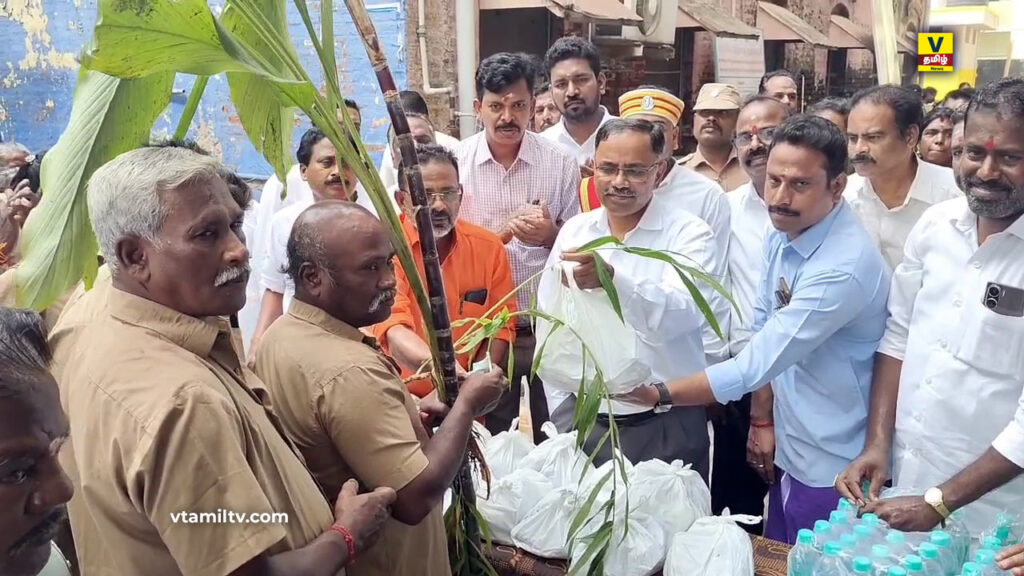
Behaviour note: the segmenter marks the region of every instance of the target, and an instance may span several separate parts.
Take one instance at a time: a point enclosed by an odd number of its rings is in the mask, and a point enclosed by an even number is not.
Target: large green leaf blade
[[[95,276],[97,265],[97,245],[88,217],[85,190],[87,180],[97,168],[122,153],[149,143],[151,126],[169,103],[174,74],[164,73],[133,80],[118,79],[93,71],[82,71],[75,89],[70,121],[57,143],[44,157],[41,176],[42,200],[26,223],[22,240],[23,258],[16,271],[18,305],[42,310],[84,276],[87,280]]]

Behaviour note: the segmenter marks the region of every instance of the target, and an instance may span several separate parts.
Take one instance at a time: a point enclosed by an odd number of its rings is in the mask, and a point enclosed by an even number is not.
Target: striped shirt
[[[527,205],[542,203],[546,205],[552,218],[559,225],[580,212],[577,194],[580,178],[579,167],[574,159],[566,154],[555,144],[532,132],[525,132],[517,159],[507,170],[492,157],[484,132],[480,132],[460,142],[457,153],[461,183],[464,189],[464,197],[459,216],[471,223],[499,234],[519,211]],[[544,267],[550,251],[548,247],[528,245],[513,237],[505,246],[513,272],[513,279],[517,286],[539,273]],[[528,310],[535,295],[537,278],[530,285],[517,293],[518,310]]]

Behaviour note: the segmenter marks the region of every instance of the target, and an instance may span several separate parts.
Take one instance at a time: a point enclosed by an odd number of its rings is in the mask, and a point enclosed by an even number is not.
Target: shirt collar
[[[289,315],[314,325],[336,336],[375,347],[374,339],[366,336],[358,329],[330,315],[326,311],[297,299],[293,299],[288,312]]]
[[[957,217],[950,220],[950,222],[956,229],[965,234],[976,233],[978,219],[976,215],[970,208],[965,198],[963,202],[962,210]],[[1005,233],[1012,234],[1024,240],[1024,214],[1008,227]]]
[[[523,132],[523,137],[516,161],[523,161],[531,165],[536,165],[540,163],[541,159],[537,144],[534,139],[538,137],[538,135],[527,130]],[[477,144],[476,165],[481,165],[489,161],[496,163],[487,142],[486,130],[479,132],[479,138]]]
[[[566,120],[564,115],[557,124],[559,136],[574,145],[581,147],[570,134],[566,125]],[[609,121],[616,118],[609,112],[605,106],[600,105],[599,110],[602,114],[601,119],[598,125],[598,129]],[[597,130],[595,130],[588,138],[586,142],[596,139]]]
[[[643,215],[634,229],[629,232],[630,234],[637,229],[641,229],[651,231],[661,231],[664,227],[664,217],[663,213],[665,209],[663,202],[659,201],[657,196],[657,191],[647,206]],[[594,211],[596,217],[592,220],[591,225],[592,229],[604,236],[611,235],[610,226],[608,222],[607,212],[602,209]]]
[[[230,327],[225,318],[198,318],[186,315],[158,303],[129,293],[114,287],[111,291],[108,302],[111,316],[125,323],[153,331],[176,345],[202,357],[209,357],[220,333],[230,335]]]
[[[763,198],[759,195],[751,182],[747,182],[738,189],[744,202],[752,204],[762,209],[767,210],[767,205]]]
[[[845,202],[841,200],[824,219],[802,233],[798,237],[787,244],[802,256],[806,261],[820,246],[829,233],[835,220],[841,212],[846,209]]]
[[[710,163],[705,158],[701,152],[699,144],[694,153],[693,158],[696,162],[693,166],[699,166],[702,164],[706,164],[711,167]],[[738,157],[734,146],[730,149],[730,154],[723,168],[723,172],[734,160],[738,161]]]
[[[420,241],[418,230],[411,219],[403,212],[399,218],[402,225],[403,231],[411,248],[415,248],[419,245]],[[464,228],[465,223],[460,218],[456,218],[452,234],[455,234],[451,252],[454,252],[455,248],[458,244],[458,237],[460,230]]]
[[[917,166],[915,177],[908,192],[908,198],[912,198],[930,204],[934,204],[944,200],[948,197],[939,194],[938,177],[940,173],[944,168],[939,166],[933,165],[914,157]]]

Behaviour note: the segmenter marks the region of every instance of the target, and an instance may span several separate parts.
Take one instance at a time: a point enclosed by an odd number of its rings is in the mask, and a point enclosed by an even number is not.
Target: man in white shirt
[[[729,244],[730,214],[729,203],[722,190],[715,182],[686,167],[678,166],[671,155],[679,135],[678,124],[685,106],[683,101],[666,91],[654,86],[642,86],[637,89],[623,94],[619,100],[620,117],[624,119],[631,118],[659,124],[666,138],[666,145],[661,154],[663,165],[655,194],[664,199],[666,206],[685,210],[703,220],[712,230],[715,242],[715,254],[725,261]],[[708,364],[714,364],[729,357],[728,342],[718,337],[709,324],[704,324],[704,347]],[[722,319],[720,325],[722,332],[728,334],[728,319]],[[707,298],[713,298],[713,290],[705,285],[702,290]],[[725,286],[726,277],[718,279]]]
[[[717,279],[725,276],[726,260],[715,252],[714,236],[709,226],[691,213],[673,207],[655,192],[666,137],[658,125],[641,120],[616,119],[599,129],[596,141],[595,178],[603,207],[570,219],[562,228],[555,243],[538,292],[538,308],[551,313],[554,305],[549,299],[562,280],[560,262],[576,262],[572,272],[580,289],[601,289],[596,266],[603,265],[615,284],[625,323],[638,333],[640,358],[650,365],[652,381],[664,381],[704,369],[706,363],[701,332],[706,320],[672,266],[660,260],[642,257],[617,250],[602,251],[603,264],[599,264],[592,253],[575,253],[574,249],[600,237],[615,236],[627,246],[676,252]],[[613,402],[614,414],[600,416],[584,448],[593,452],[610,427],[609,419],[614,417],[623,454],[633,463],[658,458],[668,462],[679,459],[691,464],[707,480],[709,468],[709,443],[704,406],[656,410]],[[548,397],[554,411],[552,421],[564,431],[575,407],[575,396],[552,391]],[[718,295],[708,301],[717,318],[726,319],[729,303]],[[604,442],[594,460],[598,465],[610,458],[610,443]]]
[[[572,36],[560,38],[547,51],[544,64],[550,80],[552,97],[561,115],[561,121],[542,132],[543,137],[557,144],[581,166],[585,166],[594,157],[596,133],[599,127],[614,118],[599,102],[606,89],[606,78],[601,69],[599,52],[591,42],[579,37]]]
[[[528,310],[536,294],[536,277],[543,268],[562,223],[580,212],[576,195],[580,180],[579,166],[553,142],[527,130],[532,115],[535,68],[528,58],[522,54],[499,53],[485,59],[478,68],[475,80],[477,97],[473,106],[485,130],[460,142],[457,154],[460,180],[465,193],[460,215],[467,221],[496,233],[504,242],[516,286],[531,282],[516,293],[518,310]],[[506,429],[519,413],[519,398],[522,378],[529,375],[536,342],[528,318],[519,318],[513,350],[515,370],[510,378],[511,388],[488,418],[487,426],[493,433]],[[530,405],[534,422],[546,422],[548,414],[542,383],[535,379],[530,385]],[[535,440],[543,439],[538,426],[535,430]]]
[[[399,95],[403,109],[407,115],[416,114],[426,119],[431,125],[434,132],[434,142],[454,152],[458,147],[459,139],[439,131],[433,128],[433,123],[430,119],[429,109],[424,99],[418,92],[411,90],[402,90]],[[385,189],[395,189],[397,185],[397,166],[392,156],[388,154],[383,154],[379,174]]]
[[[967,111],[963,154],[958,181],[966,196],[929,208],[909,236],[904,259],[895,271],[888,305],[891,315],[877,355],[867,439],[863,453],[837,479],[837,488],[900,530],[927,531],[961,507],[970,534],[992,529],[999,511],[1019,512],[1024,495],[1024,371],[1024,165],[1024,79],[1006,77],[980,90]],[[889,474],[890,453],[894,486],[918,495],[878,501],[878,493]],[[863,495],[858,485],[870,479],[870,492]]]
[[[538,133],[545,131],[549,127],[553,126],[561,120],[561,114],[554,102],[551,92],[551,88],[549,82],[545,82],[536,88],[534,93],[535,97],[535,103],[533,117],[531,126],[531,130]]]
[[[312,193],[312,199],[296,201],[277,213],[272,220],[265,250],[266,258],[260,271],[261,280],[264,290],[261,302],[260,316],[249,350],[255,350],[266,329],[287,310],[294,295],[294,284],[285,272],[287,263],[287,242],[295,221],[301,213],[313,203],[328,199],[351,200],[358,183],[352,168],[341,163],[333,145],[323,132],[314,127],[308,130],[302,137],[296,155],[303,180],[307,183]]]
[[[891,270],[902,260],[904,246],[910,231],[924,212],[931,206],[962,195],[949,168],[933,165],[918,159],[915,150],[919,139],[923,113],[920,98],[909,90],[894,85],[882,85],[862,90],[853,96],[847,129],[850,159],[857,174],[849,177],[844,197],[878,246]]]
[[[743,105],[738,116],[734,141],[738,159],[751,181],[726,194],[731,208],[731,237],[728,255],[728,265],[733,297],[737,307],[733,309],[729,329],[729,347],[731,356],[737,357],[750,340],[758,289],[763,271],[765,246],[770,231],[774,230],[764,198],[768,151],[777,128],[790,114],[789,106],[775,98],[767,96],[754,96]],[[719,515],[726,507],[733,513],[763,516],[768,484],[774,481],[774,449],[775,443],[772,408],[773,396],[769,385],[725,406],[722,417],[716,417],[711,409],[714,431],[714,474],[711,487],[713,511]]]

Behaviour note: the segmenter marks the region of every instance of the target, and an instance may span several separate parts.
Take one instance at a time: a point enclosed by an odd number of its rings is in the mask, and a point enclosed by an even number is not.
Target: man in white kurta
[[[865,451],[836,482],[855,498],[869,502],[865,511],[874,511],[901,530],[927,530],[961,507],[971,534],[991,529],[1000,510],[1017,513],[1024,498],[1024,479],[1018,477],[1024,464],[1024,296],[1024,171],[1024,119],[1018,104],[1024,97],[1024,79],[1004,79],[982,90],[968,113],[959,181],[966,196],[931,207],[922,217],[908,238],[904,258],[894,274],[889,302],[890,318],[880,347],[873,386],[869,431]],[[873,498],[887,471],[891,438],[894,486],[919,495],[878,501]],[[863,496],[855,486],[862,479],[872,480],[871,493]]]

